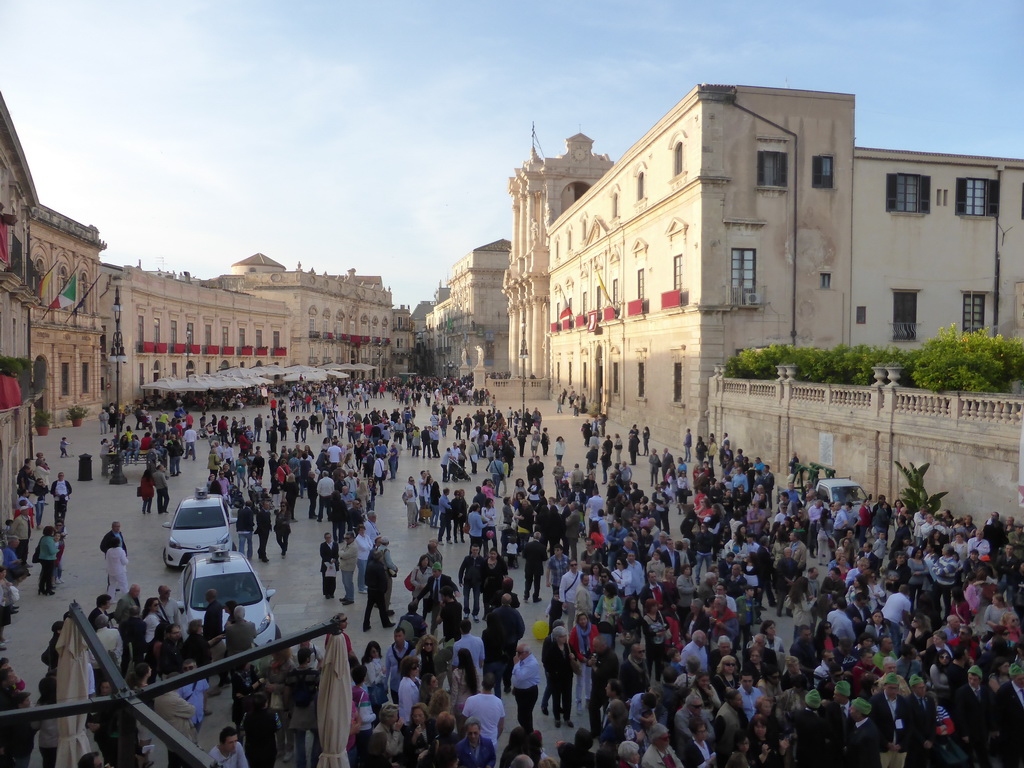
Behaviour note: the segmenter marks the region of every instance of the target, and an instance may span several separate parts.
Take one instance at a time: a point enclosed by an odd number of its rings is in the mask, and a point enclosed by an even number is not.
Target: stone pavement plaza
[[[63,581],[54,597],[38,596],[35,584],[39,566],[21,588],[21,609],[6,632],[8,650],[3,652],[34,694],[43,671],[39,657],[49,637],[51,623],[60,619],[70,602],[76,599],[87,613],[93,609],[95,598],[106,591],[107,583],[99,542],[114,520],[120,521],[128,549],[128,581],[141,585],[141,601],[157,594],[158,585],[169,584],[175,599],[180,599],[179,572],[163,566],[161,553],[169,532],[161,526],[172,516],[143,515],[136,490],[144,465],[126,466],[127,486],[110,486],[100,473],[98,420],[93,415],[81,428],[52,428],[46,437],[35,437],[35,450],[45,452],[54,477],[62,470],[74,486],[67,519],[66,550],[63,559]],[[323,598],[319,572],[319,546],[330,525],[307,520],[307,500],[298,500],[287,557],[282,557],[272,534],[267,547],[270,563],[253,562],[265,587],[277,590],[271,602],[278,625],[285,634],[327,619],[344,608],[354,652],[361,657],[368,640],[377,640],[383,649],[392,641],[391,630],[382,629],[377,612],[371,618],[371,632],[361,632],[365,597],[357,593],[354,606]],[[407,477],[427,468],[438,479],[441,475],[438,459],[413,458],[403,449],[396,480],[388,483],[376,502],[379,529],[388,538],[398,570],[390,605],[399,617],[405,612],[410,595],[402,583],[437,531],[428,527],[408,528],[401,495]],[[539,407],[552,440],[562,434],[567,447],[564,465],[585,464],[581,427],[584,419],[557,413],[553,401],[528,401],[528,408]],[[197,461],[182,461],[180,477],[170,478],[171,510],[196,487],[206,485],[208,448],[204,440],[197,447]],[[198,741],[205,751],[214,745],[220,728],[230,723],[229,695],[208,698],[208,707],[213,712],[203,723]],[[543,733],[545,750],[553,754],[555,740],[572,738],[572,728],[554,728],[553,718],[541,715],[538,705],[534,726]],[[541,603],[523,603],[522,612],[529,640],[538,656],[542,645],[532,637],[532,623],[544,617],[551,590],[544,588]],[[443,545],[444,572],[457,581],[457,569],[469,545]],[[505,732],[498,751],[507,743],[507,733],[517,724],[515,699],[507,694],[502,697],[506,711]],[[93,455],[93,481],[77,481],[80,453]],[[477,483],[488,477],[482,464],[472,482],[449,483],[449,488],[466,488],[470,498]],[[499,408],[519,408],[519,391],[499,398]],[[645,458],[640,457],[635,475],[643,488],[649,476]],[[63,435],[70,439],[70,458],[59,458],[59,441]],[[270,408],[250,408],[230,415],[245,415],[249,423],[259,410],[266,418]],[[608,434],[618,432],[625,438],[629,427],[608,421]],[[523,581],[521,568],[510,571],[520,597]],[[516,462],[512,480],[525,476],[525,461]],[[574,719],[575,727],[587,727],[586,709]],[[371,401],[371,407],[395,406],[393,399]],[[417,408],[417,424],[425,424],[428,411]],[[545,462],[546,478],[554,464],[553,449]],[[459,405],[455,415],[471,414],[476,408]],[[47,505],[43,524],[52,523],[52,504]],[[308,443],[316,449],[322,436],[309,435]],[[483,621],[474,625],[474,635],[483,631]],[[336,596],[344,595],[340,577]],[[664,448],[664,444],[651,440],[651,447]],[[33,755],[33,766],[38,765],[38,751]],[[670,446],[675,454],[680,446]]]

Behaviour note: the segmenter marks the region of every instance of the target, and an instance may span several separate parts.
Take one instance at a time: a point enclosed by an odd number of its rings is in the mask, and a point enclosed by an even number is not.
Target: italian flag
[[[70,307],[75,303],[77,291],[77,276],[73,274],[69,281],[63,290],[57,296],[49,306],[50,309],[65,309]]]

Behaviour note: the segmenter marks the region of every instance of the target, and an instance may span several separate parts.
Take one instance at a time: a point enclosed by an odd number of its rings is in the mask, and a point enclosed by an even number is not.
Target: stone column
[[[534,342],[534,332],[536,325],[536,309],[535,299],[529,299],[525,309],[526,323],[526,335],[528,350],[528,356],[526,368],[524,375],[529,376],[535,372],[535,364],[538,351]]]
[[[527,251],[535,245],[533,238],[534,224],[536,221],[536,194],[528,191],[527,204],[526,238],[525,240]]]
[[[516,198],[513,203],[513,217],[514,221],[513,230],[513,248],[510,257],[514,265],[516,258],[521,254],[522,246],[522,241],[516,236],[519,231],[521,218],[521,202]]]
[[[534,352],[530,355],[533,362],[533,371],[538,378],[543,378],[547,376],[546,332],[548,316],[545,310],[545,299],[537,299],[535,303],[535,321],[533,339]]]
[[[520,329],[519,322],[519,312],[516,305],[510,303],[509,308],[509,337],[508,354],[509,370],[512,375],[517,375],[518,371],[518,364],[519,336]]]

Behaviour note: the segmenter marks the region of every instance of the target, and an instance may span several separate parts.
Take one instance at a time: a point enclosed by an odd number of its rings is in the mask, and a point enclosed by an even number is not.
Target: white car
[[[206,595],[209,588],[217,591],[217,600],[222,604],[232,601],[245,608],[246,620],[255,623],[257,635],[255,641],[257,645],[264,645],[281,636],[268,601],[277,590],[264,588],[245,555],[225,549],[220,549],[192,556],[181,577],[179,607],[183,614],[182,626],[186,626],[193,619],[203,619],[208,606]]]
[[[193,496],[183,499],[179,504],[171,521],[162,525],[170,530],[167,543],[164,548],[164,563],[169,567],[184,567],[195,554],[208,552],[211,547],[231,546],[231,526],[237,520],[229,516],[228,508],[222,496],[209,494],[203,489],[197,489]]]

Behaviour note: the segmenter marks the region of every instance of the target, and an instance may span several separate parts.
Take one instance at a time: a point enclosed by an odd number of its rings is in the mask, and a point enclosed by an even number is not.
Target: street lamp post
[[[119,286],[116,286],[113,308],[115,327],[109,361],[115,368],[115,396],[116,442],[114,456],[114,464],[109,483],[113,485],[122,485],[128,482],[123,472],[121,446],[120,442],[123,418],[121,412],[121,365],[127,362],[121,329],[121,308]]]
[[[192,331],[186,331],[186,381],[190,381],[190,370],[189,372],[191,348],[193,343],[193,335]]]

